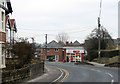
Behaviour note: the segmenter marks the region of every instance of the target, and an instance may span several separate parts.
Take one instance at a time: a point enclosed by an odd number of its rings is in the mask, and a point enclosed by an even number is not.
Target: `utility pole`
[[[100,59],[100,45],[101,47],[100,42],[100,35],[101,37],[100,33],[100,29],[101,25],[100,22],[100,18],[98,16],[98,56]]]
[[[102,4],[102,0],[100,0],[100,8],[98,20],[98,58],[100,58],[100,52],[101,54],[100,50],[101,48],[100,41],[101,37],[100,30],[101,25],[100,22],[101,10]]]
[[[47,34],[45,34],[45,61],[47,57]]]

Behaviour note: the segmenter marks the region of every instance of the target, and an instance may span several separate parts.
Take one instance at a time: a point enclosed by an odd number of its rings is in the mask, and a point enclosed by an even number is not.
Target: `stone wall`
[[[40,62],[40,63],[30,65],[26,67],[19,69],[12,70],[8,71],[4,71],[2,74],[2,82],[5,83],[10,83],[10,84],[15,82],[19,82],[23,80],[24,79],[31,77],[35,75],[42,74],[44,73],[44,62]]]

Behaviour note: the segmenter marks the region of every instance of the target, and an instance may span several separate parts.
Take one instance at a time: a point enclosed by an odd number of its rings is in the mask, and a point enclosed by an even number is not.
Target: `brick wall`
[[[0,41],[5,42],[6,42],[6,33],[2,32],[0,32]]]
[[[47,55],[58,55],[59,56],[58,60],[59,62],[63,60],[63,53],[62,55],[63,51],[62,53],[63,49],[61,48],[59,48],[58,52],[55,52],[55,48],[51,48],[50,48],[48,53],[47,51]],[[42,51],[43,54],[42,57],[45,61],[46,58],[45,55],[45,48],[43,48]],[[67,52],[64,52],[64,58],[66,54],[65,53]],[[48,60],[46,60],[46,61],[47,61]]]

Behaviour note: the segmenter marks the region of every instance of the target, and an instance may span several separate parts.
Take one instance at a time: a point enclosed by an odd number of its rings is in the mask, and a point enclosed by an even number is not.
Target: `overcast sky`
[[[69,37],[69,41],[73,41],[77,40],[80,42],[84,42],[85,38],[86,40],[87,35],[89,35],[93,29],[97,27],[97,20],[99,12],[99,6],[100,0],[11,0],[12,7],[13,9],[13,13],[10,17],[16,19],[17,26],[18,30],[17,36],[20,37],[27,37],[29,38],[34,37],[36,42],[41,43],[45,42],[45,34],[48,34],[48,42],[49,42],[55,39],[56,35],[59,33],[64,32],[68,33]],[[118,36],[118,1],[120,0],[103,0],[102,5],[101,24],[106,28],[113,38],[117,38]]]

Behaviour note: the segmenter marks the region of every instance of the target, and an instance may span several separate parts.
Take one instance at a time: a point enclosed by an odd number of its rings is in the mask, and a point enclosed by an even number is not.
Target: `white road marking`
[[[93,71],[102,72],[100,70],[90,69]]]
[[[59,68],[58,68],[62,73],[61,74],[58,78],[53,81],[54,82],[55,82],[61,78],[63,74],[63,71]]]
[[[112,84],[114,83],[114,80],[112,80],[111,83]]]
[[[96,70],[98,72],[102,72],[100,70]]]
[[[105,73],[107,74],[111,77],[113,78],[113,75],[109,73]]]
[[[94,71],[96,70],[94,69],[90,69]]]

